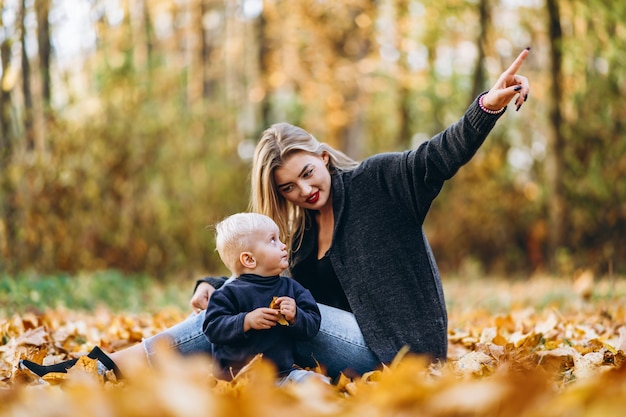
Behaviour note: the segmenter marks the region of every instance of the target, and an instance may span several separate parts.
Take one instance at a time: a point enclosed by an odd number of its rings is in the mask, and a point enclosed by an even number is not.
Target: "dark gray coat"
[[[447,352],[447,314],[439,271],[422,227],[432,202],[442,188],[444,181],[450,179],[476,152],[500,116],[488,114],[480,109],[476,99],[460,120],[416,149],[404,152],[379,154],[364,160],[355,170],[333,174],[332,178],[335,227],[329,254],[332,264],[369,347],[383,363],[389,363],[403,346],[408,345],[412,352],[429,355],[432,359],[445,359]],[[316,247],[313,229],[305,232],[302,246],[293,255],[293,263],[297,264]]]

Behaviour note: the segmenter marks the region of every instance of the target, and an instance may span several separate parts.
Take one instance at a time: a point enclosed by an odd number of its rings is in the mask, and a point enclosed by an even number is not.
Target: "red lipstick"
[[[306,202],[309,204],[315,204],[319,199],[320,193],[321,192],[317,191],[306,199]]]

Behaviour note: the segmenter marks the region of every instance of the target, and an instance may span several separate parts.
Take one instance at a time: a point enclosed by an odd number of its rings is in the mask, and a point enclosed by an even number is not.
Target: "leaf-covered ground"
[[[0,320],[0,416],[257,416],[261,415],[334,416],[599,416],[622,415],[626,400],[626,323],[625,285],[616,279],[595,282],[590,274],[584,273],[576,280],[537,279],[513,284],[500,281],[457,281],[445,285],[449,304],[449,361],[443,365],[429,365],[417,357],[401,354],[387,367],[355,379],[341,378],[334,386],[316,382],[276,387],[269,365],[258,359],[231,382],[219,381],[212,376],[211,364],[204,358],[181,358],[166,349],[161,353],[158,368],[125,369],[125,379],[118,381],[112,375],[98,376],[91,361],[84,357],[68,375],[52,375],[44,381],[33,379],[15,369],[20,357],[51,363],[84,354],[96,344],[110,352],[129,346],[183,319],[187,312],[166,309],[156,314],[133,315],[113,314],[103,309],[91,314],[60,310],[18,315]]]

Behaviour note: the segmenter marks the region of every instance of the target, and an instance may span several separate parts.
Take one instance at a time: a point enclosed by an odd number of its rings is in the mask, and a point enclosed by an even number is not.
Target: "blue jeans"
[[[316,360],[331,378],[338,376],[340,372],[362,374],[380,367],[380,362],[376,356],[368,347],[353,314],[342,310],[324,305],[318,304],[322,317],[320,331],[312,340],[297,342],[297,365],[304,367],[316,367]],[[154,345],[157,340],[166,338],[172,346],[183,355],[189,355],[201,353],[211,354],[212,350],[211,344],[202,331],[204,312],[199,312],[191,315],[183,321],[162,332],[143,341],[145,350],[150,363],[155,351]]]

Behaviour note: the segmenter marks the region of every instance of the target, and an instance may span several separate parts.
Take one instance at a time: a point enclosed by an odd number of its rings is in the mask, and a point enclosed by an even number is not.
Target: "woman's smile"
[[[307,203],[310,204],[314,204],[319,200],[320,194],[319,190],[309,196],[306,200]]]

